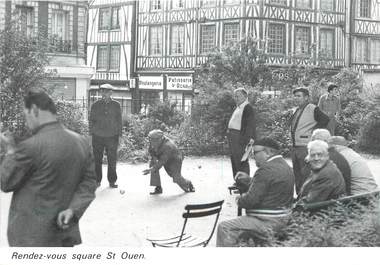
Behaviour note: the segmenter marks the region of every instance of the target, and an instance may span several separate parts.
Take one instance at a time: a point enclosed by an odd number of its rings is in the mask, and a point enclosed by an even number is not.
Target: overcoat
[[[19,143],[14,154],[6,156],[1,165],[1,190],[5,192],[13,192],[8,221],[8,241],[10,246],[25,247],[58,247],[66,245],[81,244],[81,239],[78,222],[86,209],[95,197],[96,183],[92,150],[87,140],[82,136],[65,128],[59,122],[51,122],[43,125],[36,129],[31,137]],[[70,207],[74,212],[74,221],[67,230],[61,230],[56,223],[58,213]]]

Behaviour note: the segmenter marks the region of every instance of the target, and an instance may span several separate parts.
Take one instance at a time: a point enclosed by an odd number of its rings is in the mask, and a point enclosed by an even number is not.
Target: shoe
[[[195,189],[192,183],[190,183],[187,191],[185,192],[195,192]]]
[[[118,186],[118,185],[114,183],[110,183],[109,186],[111,188],[117,188]]]
[[[149,195],[154,195],[161,194],[163,191],[161,186],[156,186],[154,191],[149,193],[151,194]]]

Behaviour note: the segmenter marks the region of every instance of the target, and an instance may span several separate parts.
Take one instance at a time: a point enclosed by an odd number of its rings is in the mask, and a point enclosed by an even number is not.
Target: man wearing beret
[[[182,176],[181,171],[182,166],[183,156],[181,152],[171,139],[165,136],[161,130],[153,130],[148,134],[149,142],[149,153],[151,157],[149,168],[143,171],[143,175],[151,174],[150,185],[155,187],[154,191],[150,193],[152,195],[161,194],[163,191],[161,184],[160,176],[159,171],[162,166],[164,167],[168,175],[173,178],[173,182],[177,184],[183,191],[188,192],[195,192],[193,184]]]
[[[253,146],[253,154],[258,168],[250,181],[248,191],[237,197],[236,200],[239,207],[246,209],[246,216],[239,216],[238,218],[221,222],[218,226],[216,247],[229,247],[236,246],[242,233],[247,230],[253,237],[262,239],[267,237],[271,233],[283,228],[287,223],[290,216],[294,190],[294,176],[291,168],[280,154],[280,148],[278,143],[274,140],[270,138],[263,138],[255,142]],[[238,179],[237,182],[242,183],[247,182]]]
[[[297,107],[289,121],[292,141],[292,148],[291,152],[293,168],[295,178],[296,192],[298,194],[307,176],[309,176],[310,172],[307,167],[305,161],[307,154],[307,145],[310,141],[313,130],[317,128],[326,128],[329,121],[328,116],[324,113],[315,105],[309,102],[309,90],[305,87],[299,87],[292,91]]]
[[[89,130],[92,137],[92,143],[95,162],[95,168],[98,186],[100,186],[102,178],[102,164],[104,149],[107,155],[108,169],[107,176],[110,188],[115,188],[119,187],[116,183],[117,179],[116,167],[117,157],[117,149],[119,141],[119,138],[122,134],[122,120],[120,104],[111,98],[113,86],[105,84],[100,87],[100,91],[102,95],[102,99],[98,100],[92,105],[89,120]]]

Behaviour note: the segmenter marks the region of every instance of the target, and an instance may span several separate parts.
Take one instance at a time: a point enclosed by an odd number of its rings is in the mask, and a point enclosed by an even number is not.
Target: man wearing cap
[[[363,157],[352,149],[347,146],[348,144],[344,137],[340,136],[334,136],[329,139],[329,144],[333,145],[338,152],[347,160],[351,170],[351,187],[350,185],[351,194],[354,195],[371,192],[377,190],[378,187],[375,180],[373,175],[367,164],[367,163]]]
[[[102,99],[98,100],[92,105],[89,120],[89,130],[92,137],[92,143],[95,162],[95,168],[98,186],[100,186],[102,178],[102,164],[104,149],[107,155],[108,169],[107,176],[110,188],[118,188],[116,183],[117,179],[116,167],[117,157],[117,149],[119,141],[119,138],[122,134],[122,120],[120,104],[116,101],[111,99],[112,91],[113,87],[109,84],[105,84],[100,87],[100,92],[102,95]]]
[[[181,152],[177,147],[172,140],[165,136],[161,130],[153,130],[148,134],[149,142],[149,153],[151,157],[149,168],[143,171],[143,175],[151,174],[150,185],[155,187],[154,191],[150,193],[151,195],[160,194],[163,192],[160,177],[159,170],[163,165],[168,175],[173,178],[173,182],[179,185],[181,189],[187,192],[193,192],[195,191],[192,183],[181,175],[181,170],[182,166],[183,156]]]
[[[323,111],[330,118],[327,128],[330,132],[331,135],[334,136],[338,118],[341,110],[341,106],[338,89],[337,85],[333,84],[330,84],[327,89],[328,93],[325,94],[320,97],[318,105],[318,106],[322,112]]]
[[[256,136],[255,111],[248,101],[248,95],[247,91],[243,88],[239,88],[234,90],[234,99],[236,103],[236,107],[232,115],[228,124],[228,138],[231,160],[233,175],[234,178],[238,172],[241,171],[246,173],[249,175],[250,171],[248,159],[244,161],[241,161],[245,151],[247,144],[253,141]]]
[[[329,120],[328,116],[321,111],[317,106],[309,102],[309,90],[305,87],[299,87],[292,91],[297,107],[289,121],[292,141],[292,148],[291,153],[297,195],[306,178],[310,173],[306,166],[305,159],[307,155],[307,145],[311,138],[312,131],[317,128],[325,128],[327,125]]]
[[[238,218],[221,222],[218,226],[216,247],[227,247],[236,246],[242,233],[248,230],[253,237],[262,239],[285,226],[290,218],[294,189],[294,176],[291,168],[280,154],[280,148],[278,143],[274,140],[270,138],[264,138],[256,141],[253,146],[253,154],[258,168],[250,182],[248,191],[237,197],[236,200],[239,207],[246,209],[246,216],[239,216]],[[245,182],[238,177],[237,182]],[[244,178],[242,174],[239,175]]]

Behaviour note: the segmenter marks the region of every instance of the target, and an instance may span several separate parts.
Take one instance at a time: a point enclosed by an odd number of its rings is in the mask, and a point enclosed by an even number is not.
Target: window
[[[52,15],[52,20],[51,24],[52,30],[52,34],[55,39],[62,40],[67,40],[68,38],[68,14],[66,11],[60,10],[53,10]]]
[[[109,8],[103,8],[99,10],[99,30],[104,30],[108,29],[109,19]]]
[[[172,7],[173,9],[184,8],[184,1],[186,0],[172,0]]]
[[[304,55],[309,54],[310,40],[310,28],[304,27],[296,27],[295,32],[295,53],[298,55]]]
[[[239,23],[226,23],[228,24],[224,24],[223,44],[227,45],[230,43],[237,43],[235,42],[239,41],[239,33],[240,35]]]
[[[182,25],[174,25],[172,26],[171,39],[171,54],[183,54],[184,44],[184,26]]]
[[[371,1],[369,0],[359,0],[359,16],[361,17],[365,17],[369,18],[370,16],[370,7]]]
[[[299,8],[311,8],[311,1],[309,0],[296,0],[296,7]]]
[[[99,30],[118,29],[120,28],[119,20],[120,14],[120,7],[111,7],[109,8],[101,8],[99,12]]]
[[[212,7],[216,6],[216,4],[215,0],[200,0],[200,6],[203,7]]]
[[[110,54],[109,69],[110,71],[114,71],[119,72],[120,62],[120,46],[118,45],[111,45],[110,48]]]
[[[108,59],[107,50],[107,46],[98,46],[97,57],[97,69],[100,70],[107,70]]]
[[[209,52],[215,47],[216,43],[215,29],[215,25],[202,25],[201,28],[201,53],[207,53]]]
[[[224,5],[237,4],[241,3],[240,2],[240,0],[225,0],[223,1]]]
[[[162,27],[160,26],[155,26],[150,28],[150,50],[149,54],[152,55],[160,55],[162,51]]]
[[[111,29],[118,29],[120,28],[119,19],[120,11],[120,7],[113,7],[111,10]]]
[[[286,0],[270,0],[269,3],[271,4],[282,5],[286,5],[286,3],[287,5]]]
[[[334,1],[332,0],[320,0],[320,9],[326,11],[333,11],[334,9]]]
[[[161,10],[161,1],[159,0],[151,0],[150,5],[150,10]]]
[[[118,72],[119,71],[120,63],[120,45],[100,45],[98,46],[97,57],[97,70]]]
[[[32,7],[17,6],[16,8],[19,18],[18,22],[19,30],[28,37],[32,37],[33,36],[34,28],[33,30],[34,22],[34,11]]]
[[[270,53],[274,53],[283,54],[284,52],[285,29],[284,25],[276,24],[269,24],[268,33],[268,39],[269,37],[268,46],[268,52]]]
[[[334,36],[334,31],[329,29],[321,29],[320,32],[320,56],[322,57],[329,58],[333,58],[334,54],[333,55]]]
[[[356,62],[366,62],[368,57],[367,40],[363,38],[357,38],[356,43]]]
[[[371,63],[380,63],[380,39],[373,39],[371,42]]]

